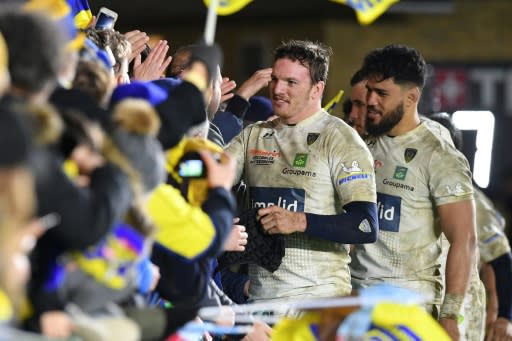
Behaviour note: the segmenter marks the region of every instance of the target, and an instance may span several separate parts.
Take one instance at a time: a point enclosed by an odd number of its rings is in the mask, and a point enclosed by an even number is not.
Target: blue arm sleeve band
[[[345,244],[357,244],[372,243],[376,241],[378,231],[377,208],[376,203],[366,202],[352,202],[344,206],[345,213],[334,215],[319,215],[310,213],[306,213],[307,225],[305,232],[309,236]]]
[[[492,267],[495,273],[496,283],[496,288],[498,299],[498,317],[502,317],[511,320],[512,316],[512,254],[509,252],[495,259],[489,263]]]

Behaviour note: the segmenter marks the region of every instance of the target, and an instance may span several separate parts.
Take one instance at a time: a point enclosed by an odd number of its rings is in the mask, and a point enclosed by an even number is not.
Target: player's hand
[[[439,318],[439,322],[441,325],[445,330],[453,341],[459,341],[460,339],[460,332],[458,326],[457,321],[453,319],[443,318]]]
[[[290,234],[296,232],[304,232],[306,228],[306,215],[302,212],[292,212],[278,206],[271,206],[269,207],[258,210],[257,217],[266,233],[271,234]]]
[[[512,341],[512,323],[508,320],[499,316],[496,321],[489,326],[485,340],[488,341]]]

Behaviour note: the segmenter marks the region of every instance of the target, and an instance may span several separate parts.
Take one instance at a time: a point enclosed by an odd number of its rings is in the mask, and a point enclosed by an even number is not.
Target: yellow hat
[[[6,43],[1,33],[0,34],[0,73],[3,73],[8,70],[8,52]]]
[[[86,37],[83,32],[79,32],[75,26],[72,10],[68,3],[64,0],[30,0],[22,7],[29,12],[38,12],[48,16],[59,25],[62,29],[66,31],[69,39],[66,48],[69,51],[74,51],[78,50],[84,46]]]

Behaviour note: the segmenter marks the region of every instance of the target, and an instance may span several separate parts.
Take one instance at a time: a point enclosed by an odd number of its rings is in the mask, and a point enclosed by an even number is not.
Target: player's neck
[[[320,103],[312,105],[306,107],[299,113],[291,117],[285,118],[281,118],[281,119],[284,124],[291,125],[295,125],[304,120],[312,116],[319,111],[320,111],[321,107]]]
[[[421,123],[420,120],[419,115],[416,109],[410,112],[405,112],[403,117],[399,123],[389,131],[387,135],[395,137],[395,136],[399,136],[405,134],[414,129]]]

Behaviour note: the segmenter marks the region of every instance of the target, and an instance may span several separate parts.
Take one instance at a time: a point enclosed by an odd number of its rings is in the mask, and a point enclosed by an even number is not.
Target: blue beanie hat
[[[273,112],[271,100],[269,98],[262,96],[252,96],[249,100],[250,106],[245,115],[245,120],[253,122],[262,121],[266,121],[269,117],[273,115]]]
[[[155,106],[167,99],[167,92],[158,86],[149,82],[133,82],[133,83],[121,85],[117,86],[112,93],[110,105],[112,107],[117,103],[124,99],[128,98],[141,99],[145,100],[153,106]]]
[[[178,78],[159,78],[161,79],[153,80],[151,83],[156,85],[169,94],[171,92],[181,84],[184,81]]]

